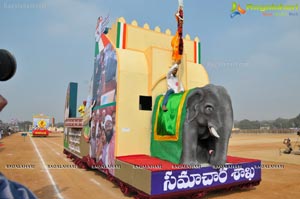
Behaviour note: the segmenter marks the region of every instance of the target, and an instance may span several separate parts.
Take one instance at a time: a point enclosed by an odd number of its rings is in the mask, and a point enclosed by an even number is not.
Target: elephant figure
[[[226,164],[228,144],[233,125],[233,111],[230,97],[224,87],[210,84],[200,88],[196,88],[187,96],[186,109],[186,117],[183,126],[182,139],[182,148],[181,163],[192,165],[203,163],[208,163],[217,166]]]

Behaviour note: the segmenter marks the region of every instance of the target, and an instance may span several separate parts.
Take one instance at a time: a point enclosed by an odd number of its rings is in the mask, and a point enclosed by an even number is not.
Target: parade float
[[[227,149],[233,121],[231,102],[229,96],[223,87],[210,85],[208,74],[201,62],[201,43],[199,38],[191,39],[188,34],[182,38],[184,47],[178,72],[178,77],[184,85],[185,92],[174,94],[169,99],[167,112],[162,111],[162,100],[167,89],[166,78],[166,73],[173,64],[174,50],[170,44],[178,33],[178,30],[174,36],[169,29],[162,31],[160,27],[150,28],[149,24],[140,25],[135,20],[128,24],[121,16],[110,29],[105,28],[108,18],[99,17],[97,22],[93,74],[90,91],[83,107],[79,107],[81,116],[77,118],[77,83],[70,83],[67,90],[65,112],[64,153],[82,168],[96,169],[106,174],[109,179],[118,185],[124,194],[130,194],[136,198],[167,198],[184,196],[191,197],[201,197],[210,191],[224,189],[230,190],[235,187],[249,187],[258,185],[261,180],[260,160],[228,156]]]
[[[49,131],[48,129],[50,122],[50,118],[47,116],[43,114],[38,114],[33,116],[32,131],[32,136],[35,137],[40,137],[38,136],[47,137],[49,135]]]

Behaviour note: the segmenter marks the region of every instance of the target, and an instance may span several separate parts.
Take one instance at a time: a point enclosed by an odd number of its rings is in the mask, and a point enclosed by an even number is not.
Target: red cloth
[[[183,168],[187,168],[185,165],[177,164],[172,163],[168,161],[162,160],[158,158],[153,157],[146,155],[141,154],[137,155],[121,156],[117,157],[118,160],[132,164],[151,171],[171,170],[182,170]],[[237,164],[240,163],[255,162],[260,160],[254,159],[243,158],[239,157],[227,156],[227,163]]]

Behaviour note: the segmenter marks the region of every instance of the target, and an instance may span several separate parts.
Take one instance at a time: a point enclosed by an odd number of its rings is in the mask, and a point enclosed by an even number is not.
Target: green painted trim
[[[156,114],[155,114],[158,109],[159,109],[158,104],[160,103],[158,103],[160,98],[162,98],[160,97],[164,95],[160,95],[158,96],[157,96],[155,101],[154,106],[152,113],[152,120],[151,118],[152,124],[152,129],[151,127],[152,131],[151,136],[151,140],[154,140],[154,126],[156,125],[154,125],[156,118]]]
[[[93,111],[107,107],[114,106],[116,106],[116,102],[111,102],[113,103],[109,103],[104,105],[94,107],[92,110]]]
[[[201,44],[202,43],[198,42],[198,63],[201,64]]]
[[[120,48],[120,38],[121,26],[121,22],[118,22],[117,27],[117,36],[116,47],[119,48]]]
[[[94,54],[95,58],[99,53],[99,45],[97,41],[95,44],[95,56]],[[101,39],[101,38],[100,37],[100,39]]]

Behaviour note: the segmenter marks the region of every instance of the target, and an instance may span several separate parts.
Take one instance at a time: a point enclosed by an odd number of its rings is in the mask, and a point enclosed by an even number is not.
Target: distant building
[[[270,130],[270,126],[262,126],[261,125],[260,130]]]

